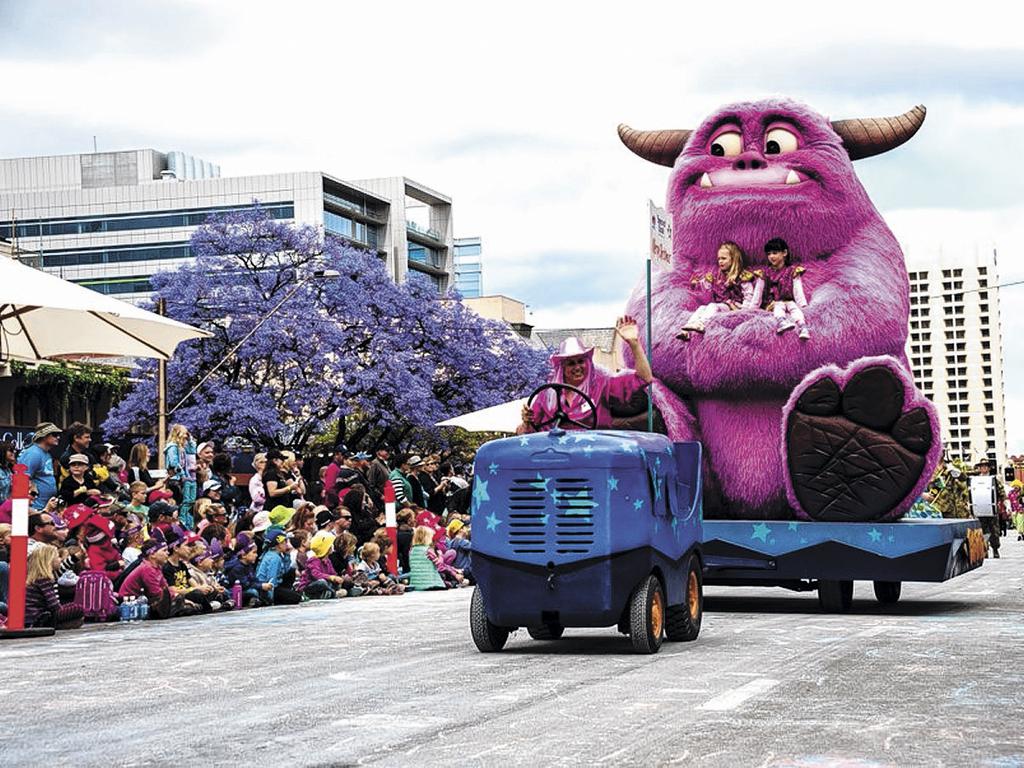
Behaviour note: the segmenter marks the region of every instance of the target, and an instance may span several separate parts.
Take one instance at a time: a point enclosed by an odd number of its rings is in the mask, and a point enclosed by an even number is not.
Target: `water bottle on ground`
[[[133,595],[133,597],[129,598],[129,623],[137,623],[138,619],[138,608],[136,599]]]
[[[148,600],[143,594],[138,600],[139,620],[142,621],[147,620],[149,611]]]
[[[243,592],[239,581],[236,580],[232,586],[231,593],[235,609],[241,609],[243,604]]]
[[[124,622],[128,622],[130,619],[130,611],[129,598],[124,598],[118,609],[119,617],[119,621]]]

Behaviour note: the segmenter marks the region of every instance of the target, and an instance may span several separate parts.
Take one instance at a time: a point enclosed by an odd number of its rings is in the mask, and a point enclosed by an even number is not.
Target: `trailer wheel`
[[[683,604],[667,608],[666,636],[669,641],[692,641],[698,637],[701,626],[703,611],[703,600],[702,571],[699,560],[695,555],[691,555],[687,565],[686,600]]]
[[[528,632],[531,638],[544,641],[557,640],[564,634],[564,627],[559,624],[555,623],[553,624],[546,624],[536,627],[528,628]]]
[[[886,604],[894,604],[899,601],[901,594],[901,582],[879,581],[873,582],[875,596],[879,603]]]
[[[821,580],[818,584],[818,595],[821,608],[828,613],[845,613],[849,611],[852,605],[853,585],[853,580],[834,581],[830,580]]]
[[[479,651],[486,653],[501,651],[510,635],[509,628],[499,627],[491,623],[485,614],[483,597],[479,587],[475,587],[471,601],[470,612],[470,627],[473,640]]]
[[[637,586],[630,599],[629,609],[630,619],[630,636],[634,650],[639,653],[656,653],[660,648],[665,631],[666,602],[660,582],[656,576],[650,575]]]

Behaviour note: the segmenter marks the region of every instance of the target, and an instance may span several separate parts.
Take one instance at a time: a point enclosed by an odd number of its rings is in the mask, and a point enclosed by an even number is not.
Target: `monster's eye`
[[[729,157],[739,155],[742,151],[742,138],[739,132],[735,131],[727,131],[716,136],[710,147],[710,153],[714,156],[722,156]]]
[[[791,131],[781,128],[773,128],[767,132],[765,143],[765,154],[780,154],[795,151],[799,146],[797,137]]]

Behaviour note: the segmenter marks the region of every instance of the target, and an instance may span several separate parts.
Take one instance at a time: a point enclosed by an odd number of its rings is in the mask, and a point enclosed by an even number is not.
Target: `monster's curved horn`
[[[912,138],[922,125],[926,115],[926,107],[919,105],[901,115],[889,117],[841,120],[832,122],[832,127],[841,138],[851,160],[856,160],[880,154],[895,148]]]
[[[691,130],[673,130],[639,131],[621,123],[618,127],[619,137],[626,147],[645,160],[658,164],[671,167],[686,143],[692,132]]]

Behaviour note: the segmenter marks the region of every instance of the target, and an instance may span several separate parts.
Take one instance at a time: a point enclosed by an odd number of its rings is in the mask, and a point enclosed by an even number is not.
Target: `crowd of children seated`
[[[146,470],[148,456],[134,456],[131,463],[112,461],[109,447],[103,465],[82,441],[80,433],[61,459],[53,459],[54,476],[50,498],[44,499],[33,477],[26,587],[25,626],[79,627],[87,620],[117,620],[122,604],[143,605],[146,618],[159,619],[318,600],[401,594],[410,590],[444,589],[472,584],[469,516],[464,506],[449,503],[468,483],[449,469],[442,479],[428,476],[436,460],[403,455],[390,470],[386,448],[373,459],[385,482],[408,489],[398,506],[397,569],[387,568],[392,540],[385,529],[381,487],[374,488],[367,454],[354,454],[339,446],[332,463],[319,473],[322,484],[300,481],[301,460],[282,451],[256,455],[254,482],[239,489],[230,471],[231,461],[218,458],[211,443],[197,446],[197,455],[209,445],[208,467],[219,467],[220,474],[198,473],[192,494],[181,484],[153,479]],[[11,502],[0,503],[0,623],[6,617]],[[427,506],[426,486],[442,497]],[[49,432],[53,425],[42,425],[37,434]]]

